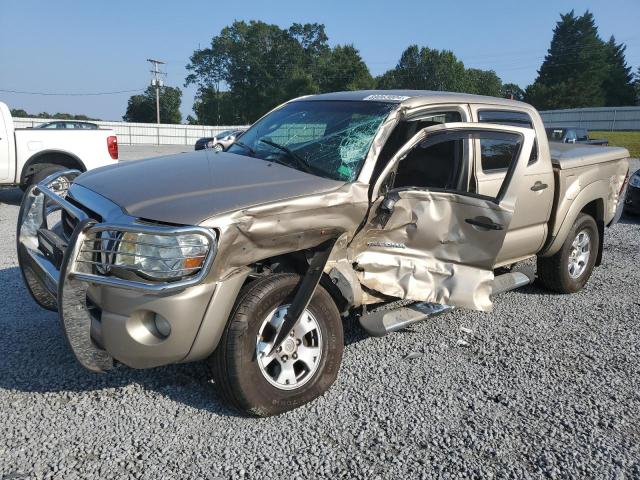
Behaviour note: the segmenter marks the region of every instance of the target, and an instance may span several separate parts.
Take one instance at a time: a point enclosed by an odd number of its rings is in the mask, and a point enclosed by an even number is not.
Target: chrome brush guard
[[[90,333],[91,316],[87,303],[87,289],[91,284],[133,290],[148,294],[159,294],[175,292],[200,283],[208,274],[216,252],[216,235],[214,231],[200,227],[172,227],[142,224],[105,198],[84,189],[101,206],[95,211],[110,212],[108,223],[95,218],[67,198],[69,189],[73,190],[72,180],[82,173],[74,169],[52,174],[25,194],[19,214],[17,232],[17,247],[19,264],[26,284],[35,301],[46,309],[57,311],[62,328],[73,352],[80,363],[89,370],[100,372],[110,369],[113,363],[111,356],[92,341]],[[82,248],[86,241],[95,243],[102,233],[114,231],[164,235],[197,233],[206,237],[209,242],[209,249],[201,268],[194,274],[176,281],[150,281],[125,279],[100,273],[93,248],[87,250]],[[73,228],[66,236],[58,226],[49,226],[47,219],[57,211],[61,211],[67,221],[68,228]],[[95,205],[81,205],[94,209]]]

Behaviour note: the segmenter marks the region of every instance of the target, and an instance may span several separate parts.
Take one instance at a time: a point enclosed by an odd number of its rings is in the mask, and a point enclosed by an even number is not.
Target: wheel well
[[[86,168],[82,161],[78,158],[66,152],[50,151],[37,154],[30,158],[23,167],[20,179],[20,184],[26,184],[28,179],[46,165],[59,165],[71,169],[76,169],[85,172]]]
[[[590,215],[596,222],[599,239],[599,245],[595,265],[598,266],[601,264],[603,254],[604,236],[604,201],[601,199],[597,199],[588,203],[582,208],[581,212]]]
[[[313,251],[312,249],[293,252],[268,258],[260,261],[251,266],[255,274],[249,276],[245,282],[245,285],[250,282],[261,276],[273,273],[294,273],[303,276],[309,267],[308,261]],[[338,288],[327,274],[323,273],[319,282],[331,296],[339,311],[343,312],[347,309],[348,303]]]

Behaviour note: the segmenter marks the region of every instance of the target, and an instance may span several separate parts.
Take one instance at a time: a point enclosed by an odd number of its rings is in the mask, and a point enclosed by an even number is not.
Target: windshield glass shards
[[[380,125],[396,105],[390,103],[341,101],[299,101],[290,103],[266,116],[251,127],[242,137],[242,145],[233,145],[227,150],[232,153],[245,154],[249,153],[254,157],[283,164],[310,173],[332,179],[349,182],[354,181],[358,174],[377,131]]]

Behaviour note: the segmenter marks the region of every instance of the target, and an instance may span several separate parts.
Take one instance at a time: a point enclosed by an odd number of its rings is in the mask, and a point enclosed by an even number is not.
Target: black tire
[[[215,382],[226,401],[244,414],[263,417],[281,414],[311,401],[323,394],[334,383],[339,370],[344,346],[342,322],[337,308],[329,293],[319,285],[307,309],[315,316],[322,336],[321,355],[317,368],[309,380],[300,387],[293,390],[281,390],[268,382],[259,367],[256,352],[256,339],[263,320],[277,307],[291,302],[294,290],[300,279],[296,274],[276,274],[250,283],[240,293],[217,349],[209,359]]]
[[[557,293],[574,293],[579,291],[585,286],[591,275],[595,264],[600,241],[597,225],[592,216],[581,213],[576,220],[560,250],[551,257],[537,257],[537,273],[538,281],[546,288]],[[581,231],[587,231],[590,240],[589,255],[586,266],[580,275],[574,278],[569,274],[569,263],[573,242]]]
[[[54,173],[68,169],[68,168],[61,165],[51,164],[41,164],[37,166],[37,170],[31,175],[26,178],[24,182],[19,186],[25,193],[29,187],[38,183]]]

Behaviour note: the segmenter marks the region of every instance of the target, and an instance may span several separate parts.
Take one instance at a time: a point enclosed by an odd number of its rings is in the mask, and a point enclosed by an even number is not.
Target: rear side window
[[[481,110],[478,112],[479,122],[484,123],[489,123],[526,128],[534,128],[531,117],[527,113],[507,110]],[[534,144],[528,164],[530,165],[536,162],[538,158],[538,154],[537,139]],[[483,172],[485,170],[483,165]]]
[[[481,164],[483,172],[488,173],[494,173],[500,171],[506,172],[511,165],[516,159],[520,146],[519,138],[513,135],[498,135],[491,137],[480,138],[481,156]]]

